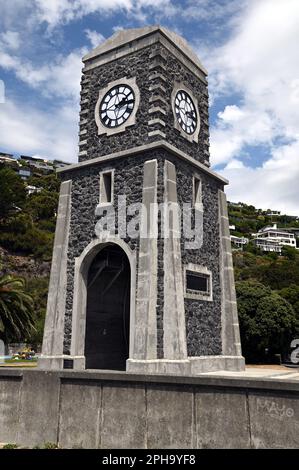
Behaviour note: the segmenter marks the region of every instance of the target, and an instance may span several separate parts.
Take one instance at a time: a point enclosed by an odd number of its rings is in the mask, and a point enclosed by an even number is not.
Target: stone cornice
[[[207,84],[206,75],[207,77],[207,72],[203,65],[202,65],[194,52],[189,54],[182,39],[178,35],[177,37],[182,41],[175,42],[173,37],[169,34],[167,30],[163,28],[156,28],[137,37],[130,40],[124,40],[121,44],[117,43],[113,46],[113,36],[107,48],[99,48],[97,53],[97,48],[83,58],[84,65],[83,72],[86,72],[100,66],[125,56],[136,52],[144,48],[159,42],[174,55],[192,72],[202,81]]]
[[[192,157],[188,155],[184,152],[178,149],[164,140],[160,140],[147,144],[131,148],[110,154],[93,158],[85,161],[70,165],[64,168],[57,169],[57,173],[63,173],[73,171],[82,168],[115,160],[121,158],[133,156],[146,151],[158,149],[160,148],[168,151],[174,155],[182,160],[186,161],[192,165],[199,170],[200,170],[222,183],[222,184],[227,185],[229,180],[219,175],[213,171],[205,165],[199,162]]]

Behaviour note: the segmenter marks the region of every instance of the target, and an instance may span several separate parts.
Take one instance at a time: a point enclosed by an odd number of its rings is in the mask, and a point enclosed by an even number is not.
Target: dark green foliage
[[[34,306],[33,300],[26,290],[26,284],[24,279],[19,277],[15,277],[8,275],[0,276],[0,338],[3,339],[6,344],[13,340],[23,340],[28,338],[34,328],[33,312]]]
[[[1,200],[0,207],[3,201],[2,220],[0,231],[0,245],[13,253],[27,255],[33,255],[34,258],[44,260],[51,260],[56,220],[60,181],[55,174],[37,177],[35,176],[31,177],[28,183],[42,189],[39,193],[34,193],[27,197],[23,181],[9,168],[2,166],[0,169],[0,193],[6,192],[6,179],[12,188],[3,199],[1,193]],[[6,199],[14,202],[7,205]],[[16,205],[20,208],[18,212],[14,209]]]
[[[252,253],[256,255],[260,254],[260,251],[258,247],[251,241],[246,245],[245,245],[243,249],[245,252]]]
[[[276,262],[273,262],[268,265],[261,266],[257,273],[260,281],[273,289],[277,290],[295,284],[299,285],[299,261],[280,260]]]
[[[288,287],[286,287],[278,291],[277,292],[277,293],[291,304],[296,314],[296,316],[299,322],[299,285],[292,284]]]
[[[26,201],[26,192],[23,180],[10,168],[0,163],[0,195],[1,193],[0,202],[0,220],[7,218],[7,217],[23,207]]]
[[[282,215],[270,215],[260,209],[256,209],[254,206],[241,203],[237,206],[233,205],[232,203],[228,203],[228,207],[230,224],[236,225],[236,232],[240,233],[244,236],[250,236],[250,234],[255,232],[268,225],[272,225],[273,223],[277,223],[279,227],[286,228],[299,228],[299,221],[294,216]]]
[[[250,251],[238,252],[233,253],[235,270],[236,286],[242,346],[243,353],[247,362],[264,362],[268,359],[265,355],[265,348],[269,349],[268,358],[280,353],[285,358],[290,351],[290,341],[298,336],[299,332],[299,253],[292,248],[285,252],[286,256],[275,256],[268,254],[254,253]]]
[[[26,183],[41,189],[40,193],[35,193],[28,196],[22,179],[11,169],[0,165],[0,189],[1,197],[0,208],[1,212],[0,237],[0,246],[7,249],[9,253],[33,257],[38,261],[51,261],[56,220],[56,214],[58,202],[60,179],[54,174],[43,176],[33,176]],[[47,299],[49,276],[33,278],[26,276],[26,281],[23,285],[24,295],[31,299],[30,328],[6,328],[9,342],[27,341],[36,349],[42,340]],[[13,264],[9,267],[13,272],[18,272],[18,267]],[[11,257],[12,263],[15,258]]]
[[[282,255],[288,259],[295,262],[297,254],[297,250],[294,248],[290,246],[283,246],[282,249]]]
[[[6,449],[13,450],[18,449],[18,445],[17,444],[9,443],[10,444],[5,444],[2,448],[2,449]]]
[[[289,350],[291,340],[295,337],[298,320],[291,304],[268,287],[255,281],[244,281],[236,283],[237,298],[243,354],[248,362],[263,362],[265,359],[265,349],[268,349],[271,355],[276,354],[286,355]]]
[[[25,208],[26,212],[30,214],[34,222],[41,220],[50,220],[54,218],[56,213],[58,200],[58,195],[55,191],[54,193],[47,190],[43,190],[39,193],[36,193],[28,196]]]
[[[36,259],[50,260],[52,255],[53,235],[52,233],[48,233],[45,231],[40,230],[34,226],[30,226],[25,233],[18,233],[19,231],[14,232],[10,231],[2,231],[0,234],[0,244],[5,248],[16,253],[21,253],[27,255],[33,255]]]
[[[47,277],[40,277],[36,278],[31,278],[27,280],[27,289],[29,293],[33,299],[34,305],[34,312],[33,316],[35,327],[28,339],[28,341],[33,347],[35,350],[42,342],[43,334],[45,317],[47,301],[49,278]]]
[[[40,177],[35,176],[31,176],[28,180],[28,184],[34,186],[38,188],[42,188],[46,190],[51,192],[58,193],[59,191],[60,184],[60,180],[55,173],[54,173]]]
[[[44,445],[44,449],[58,449],[58,445],[56,443],[50,442],[46,442]]]

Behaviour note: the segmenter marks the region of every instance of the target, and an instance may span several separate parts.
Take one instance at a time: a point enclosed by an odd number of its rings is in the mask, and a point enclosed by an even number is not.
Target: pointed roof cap
[[[83,58],[83,62],[93,61],[98,57],[109,52],[111,52],[115,49],[119,49],[124,46],[133,41],[140,40],[146,37],[152,36],[159,32],[164,37],[195,65],[207,76],[207,71],[200,61],[196,54],[184,38],[180,36],[176,33],[162,26],[156,25],[154,26],[148,26],[141,28],[120,30],[87,54]]]

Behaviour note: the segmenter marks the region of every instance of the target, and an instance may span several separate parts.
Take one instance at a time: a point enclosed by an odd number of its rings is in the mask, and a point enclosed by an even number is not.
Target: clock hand
[[[186,113],[187,117],[194,118],[194,115],[192,111],[186,111]]]
[[[114,102],[112,105],[106,108],[106,112],[108,110],[112,110],[114,106],[114,108],[117,106]]]
[[[121,108],[128,104],[130,104],[134,102],[134,100],[133,99],[129,100],[123,99],[123,100],[119,102],[119,103],[115,105],[117,108]]]

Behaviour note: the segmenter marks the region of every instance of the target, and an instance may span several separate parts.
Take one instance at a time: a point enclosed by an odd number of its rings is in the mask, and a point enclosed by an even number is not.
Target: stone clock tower
[[[70,368],[77,369],[111,369],[132,372],[191,375],[214,370],[240,370],[245,367],[241,351],[226,200],[223,190],[227,181],[209,168],[209,138],[207,72],[193,51],[181,37],[162,27],[154,26],[120,31],[85,56],[82,80],[80,123],[79,162],[59,171],[62,178],[43,345],[40,367],[46,369]]]

